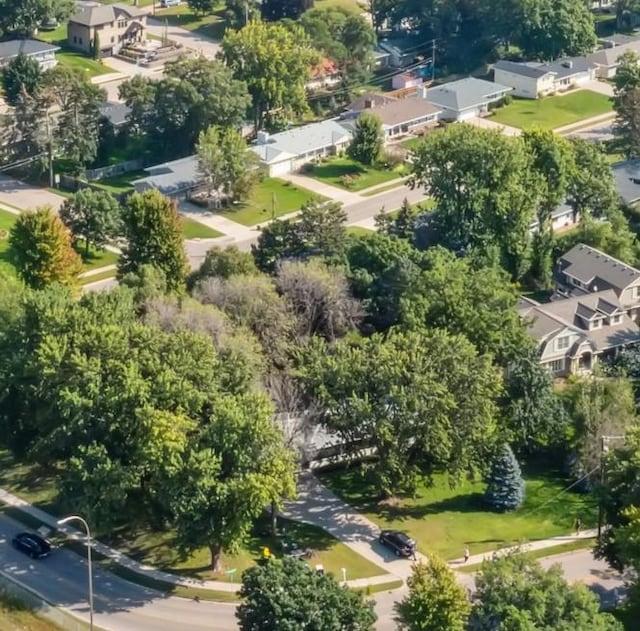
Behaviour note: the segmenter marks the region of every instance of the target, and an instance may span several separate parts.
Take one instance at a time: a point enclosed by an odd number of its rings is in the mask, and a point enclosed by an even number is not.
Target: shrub
[[[515,510],[521,506],[524,500],[525,488],[520,467],[511,448],[506,443],[497,454],[492,466],[485,493],[485,499],[488,504],[495,509],[501,511]]]

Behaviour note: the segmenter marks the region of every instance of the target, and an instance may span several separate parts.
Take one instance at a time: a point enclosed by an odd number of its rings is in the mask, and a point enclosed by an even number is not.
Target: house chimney
[[[570,60],[564,60],[561,65],[566,68],[571,69],[573,68],[573,62]]]
[[[269,133],[264,131],[258,131],[257,136],[257,144],[260,145],[264,145],[268,143],[269,141]]]
[[[364,104],[364,108],[367,109],[372,109],[375,107],[375,103],[373,99],[365,99]]]
[[[427,86],[424,84],[418,88],[418,93],[421,99],[427,100],[427,96],[428,90]]]

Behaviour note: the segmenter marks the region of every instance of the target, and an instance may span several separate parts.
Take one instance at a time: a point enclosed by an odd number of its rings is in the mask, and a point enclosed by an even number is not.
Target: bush
[[[512,450],[508,445],[504,445],[493,462],[485,493],[485,499],[488,504],[495,509],[501,511],[515,510],[521,506],[524,500],[525,488],[520,467]]]
[[[383,161],[385,163],[391,168],[399,166],[405,163],[408,155],[408,151],[404,147],[400,146],[391,146],[386,149],[384,154]]]

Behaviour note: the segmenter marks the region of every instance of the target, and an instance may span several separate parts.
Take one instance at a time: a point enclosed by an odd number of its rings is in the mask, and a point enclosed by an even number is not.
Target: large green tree
[[[41,207],[31,211],[24,211],[11,229],[9,239],[8,258],[15,266],[21,278],[31,287],[41,288],[53,283],[72,285],[77,284],[77,276],[81,269],[80,258],[73,248],[69,231],[49,207]]]
[[[347,149],[347,153],[352,159],[365,165],[370,166],[376,163],[380,157],[383,146],[383,139],[382,124],[380,119],[376,114],[365,113],[360,115],[356,122],[353,138]]]
[[[481,631],[490,631],[496,629],[538,629],[546,631],[622,631],[622,625],[610,613],[600,613],[598,597],[589,591],[585,585],[579,583],[571,585],[565,580],[561,566],[557,564],[545,571],[537,561],[520,554],[509,554],[492,561],[485,561],[476,580],[476,596],[471,618],[472,628]]]
[[[466,631],[467,621],[471,608],[464,588],[458,583],[454,574],[444,561],[434,556],[429,556],[426,562],[421,562],[413,566],[412,573],[407,582],[409,593],[395,605],[396,617],[400,631]]]
[[[199,433],[184,465],[168,483],[169,504],[174,515],[178,546],[187,553],[206,546],[210,549],[212,570],[219,571],[221,552],[235,553],[246,540],[255,521],[269,504],[278,507],[283,499],[293,497],[295,491],[293,458],[284,445],[282,436],[272,420],[273,410],[267,399],[260,395],[246,395],[242,397],[224,397],[216,401],[204,430]]]
[[[287,18],[295,20],[299,18],[305,11],[313,7],[315,0],[263,0],[261,3],[261,12],[263,19],[270,21],[278,21]]]
[[[532,159],[521,138],[509,138],[497,131],[483,129],[468,125],[450,125],[441,133],[429,135],[413,152],[412,175],[412,186],[422,186],[427,194],[434,198],[436,206],[436,231],[442,244],[453,250],[477,249],[486,252],[496,248],[503,265],[514,278],[519,278],[528,270],[530,261],[530,228],[537,206],[538,179],[532,170]]]
[[[83,239],[85,243],[85,252],[88,253],[90,245],[100,248],[120,235],[122,226],[121,207],[117,200],[108,192],[83,188],[64,201],[59,212],[60,218],[71,231],[75,239]]]
[[[129,196],[124,206],[123,213],[124,232],[126,243],[118,263],[118,273],[120,277],[128,273],[137,271],[144,265],[152,265],[163,271],[170,289],[178,289],[183,286],[188,268],[180,217],[175,202],[164,196],[153,188],[142,193],[135,193]]]
[[[9,105],[14,106],[18,103],[20,96],[24,94],[32,96],[36,93],[40,85],[42,73],[40,65],[36,59],[23,55],[18,55],[9,62],[2,70],[2,86],[4,99]]]
[[[0,0],[0,35],[4,36],[25,37],[31,36],[44,23],[51,20],[63,22],[75,11],[73,0]]]
[[[222,42],[221,56],[236,78],[246,83],[253,102],[254,123],[258,129],[263,127],[265,115],[271,111],[283,108],[296,114],[302,114],[307,108],[305,85],[309,76],[310,67],[317,58],[317,54],[311,47],[309,37],[301,28],[296,26],[288,27],[282,24],[255,21],[250,23],[238,31],[227,31]]]
[[[330,347],[315,341],[300,353],[300,375],[305,388],[317,407],[320,423],[341,436],[347,451],[362,456],[362,451],[373,447],[377,459],[367,466],[373,484],[381,496],[413,491],[420,479],[438,470],[457,475],[482,468],[495,435],[497,408],[495,402],[501,388],[501,376],[487,357],[480,356],[466,339],[439,330],[408,334],[394,333],[384,338],[378,335],[363,339],[341,340]]]
[[[243,599],[236,612],[241,631],[270,631],[292,629],[310,631],[315,629],[325,631],[373,631],[376,618],[371,601],[364,601],[362,593],[340,586],[331,574],[318,575],[304,562],[286,557],[282,560],[271,558],[265,563],[251,567],[244,572],[240,594]]]
[[[640,156],[640,75],[639,69],[640,56],[632,51],[627,51],[621,56],[614,81],[615,86],[614,95],[614,105],[617,117],[614,129],[616,147],[628,158],[635,158]]]

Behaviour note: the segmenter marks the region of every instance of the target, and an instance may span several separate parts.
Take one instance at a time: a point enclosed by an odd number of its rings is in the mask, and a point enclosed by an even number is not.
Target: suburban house
[[[573,208],[566,203],[564,203],[557,207],[551,214],[551,228],[553,232],[558,232],[576,226],[580,221],[579,214],[575,213]],[[533,234],[539,230],[539,223],[537,218],[530,224],[530,230]]]
[[[132,182],[134,188],[138,193],[150,189],[156,189],[166,196],[173,198],[185,197],[192,191],[202,185],[202,178],[199,173],[199,168],[197,156],[193,155],[187,157],[153,166],[144,169],[149,175]]]
[[[418,74],[410,72],[398,73],[392,77],[392,88],[395,90],[399,90],[421,86],[423,83],[423,78]]]
[[[626,161],[617,163],[612,166],[612,170],[617,191],[623,201],[627,204],[634,204],[640,201],[640,159]]]
[[[296,171],[306,163],[311,162],[320,158],[338,154],[345,149],[351,140],[351,132],[334,119],[297,127],[274,134],[259,131],[256,143],[250,148],[258,155],[261,165],[267,169],[269,176],[276,176]]]
[[[69,46],[87,53],[92,53],[94,39],[97,35],[100,48],[100,55],[104,57],[116,54],[124,47],[135,43],[144,40],[144,32],[146,25],[147,12],[136,7],[121,4],[97,5],[86,5],[69,19],[67,31],[67,41]]]
[[[540,349],[540,362],[556,376],[589,373],[600,359],[610,356],[624,347],[640,342],[640,328],[637,323],[640,316],[640,271],[602,252],[583,244],[578,244],[558,260],[554,275],[558,288],[550,303],[541,304],[529,298],[521,297],[517,311],[528,324],[529,332],[538,342]]]
[[[345,126],[354,127],[357,117],[366,112],[376,115],[381,121],[385,140],[421,128],[432,127],[437,125],[442,110],[425,99],[426,88],[418,88],[418,93],[411,97],[400,99],[393,98],[385,95],[369,94],[362,97],[351,103],[347,111],[342,115],[341,120]]]
[[[22,54],[37,61],[43,71],[53,67],[58,63],[54,53],[61,49],[57,46],[51,45],[43,42],[31,39],[24,39],[20,40],[12,40],[0,42],[0,68],[8,64],[14,58]]]
[[[130,114],[131,110],[126,104],[116,101],[106,101],[100,106],[99,111],[101,116],[107,119],[115,131],[122,128],[127,124],[127,116]]]
[[[341,79],[341,74],[340,70],[335,62],[327,58],[323,58],[311,71],[311,76],[309,80],[306,84],[307,89],[312,91],[331,87],[337,85]]]
[[[640,54],[640,39],[631,39],[630,41],[611,38],[605,42],[605,47],[592,53],[587,56],[587,60],[595,66],[596,76],[601,79],[608,79],[614,77],[617,71],[620,59],[625,52],[630,51]],[[625,43],[617,43],[621,41]]]
[[[388,65],[392,67],[398,68],[407,66],[415,61],[417,57],[431,53],[431,45],[429,41],[421,37],[414,36],[415,37],[384,38],[378,42],[378,48],[389,55],[388,60]]]
[[[500,100],[507,94],[513,91],[513,87],[470,77],[430,88],[426,94],[426,99],[443,112],[439,115],[443,120],[464,121],[488,113],[490,105]]]
[[[494,67],[494,82],[509,86],[513,88],[513,95],[518,97],[534,99],[558,92],[582,86],[596,78],[596,65],[583,57],[573,57],[549,63],[538,63],[530,62],[522,63],[504,60],[497,61]]]

